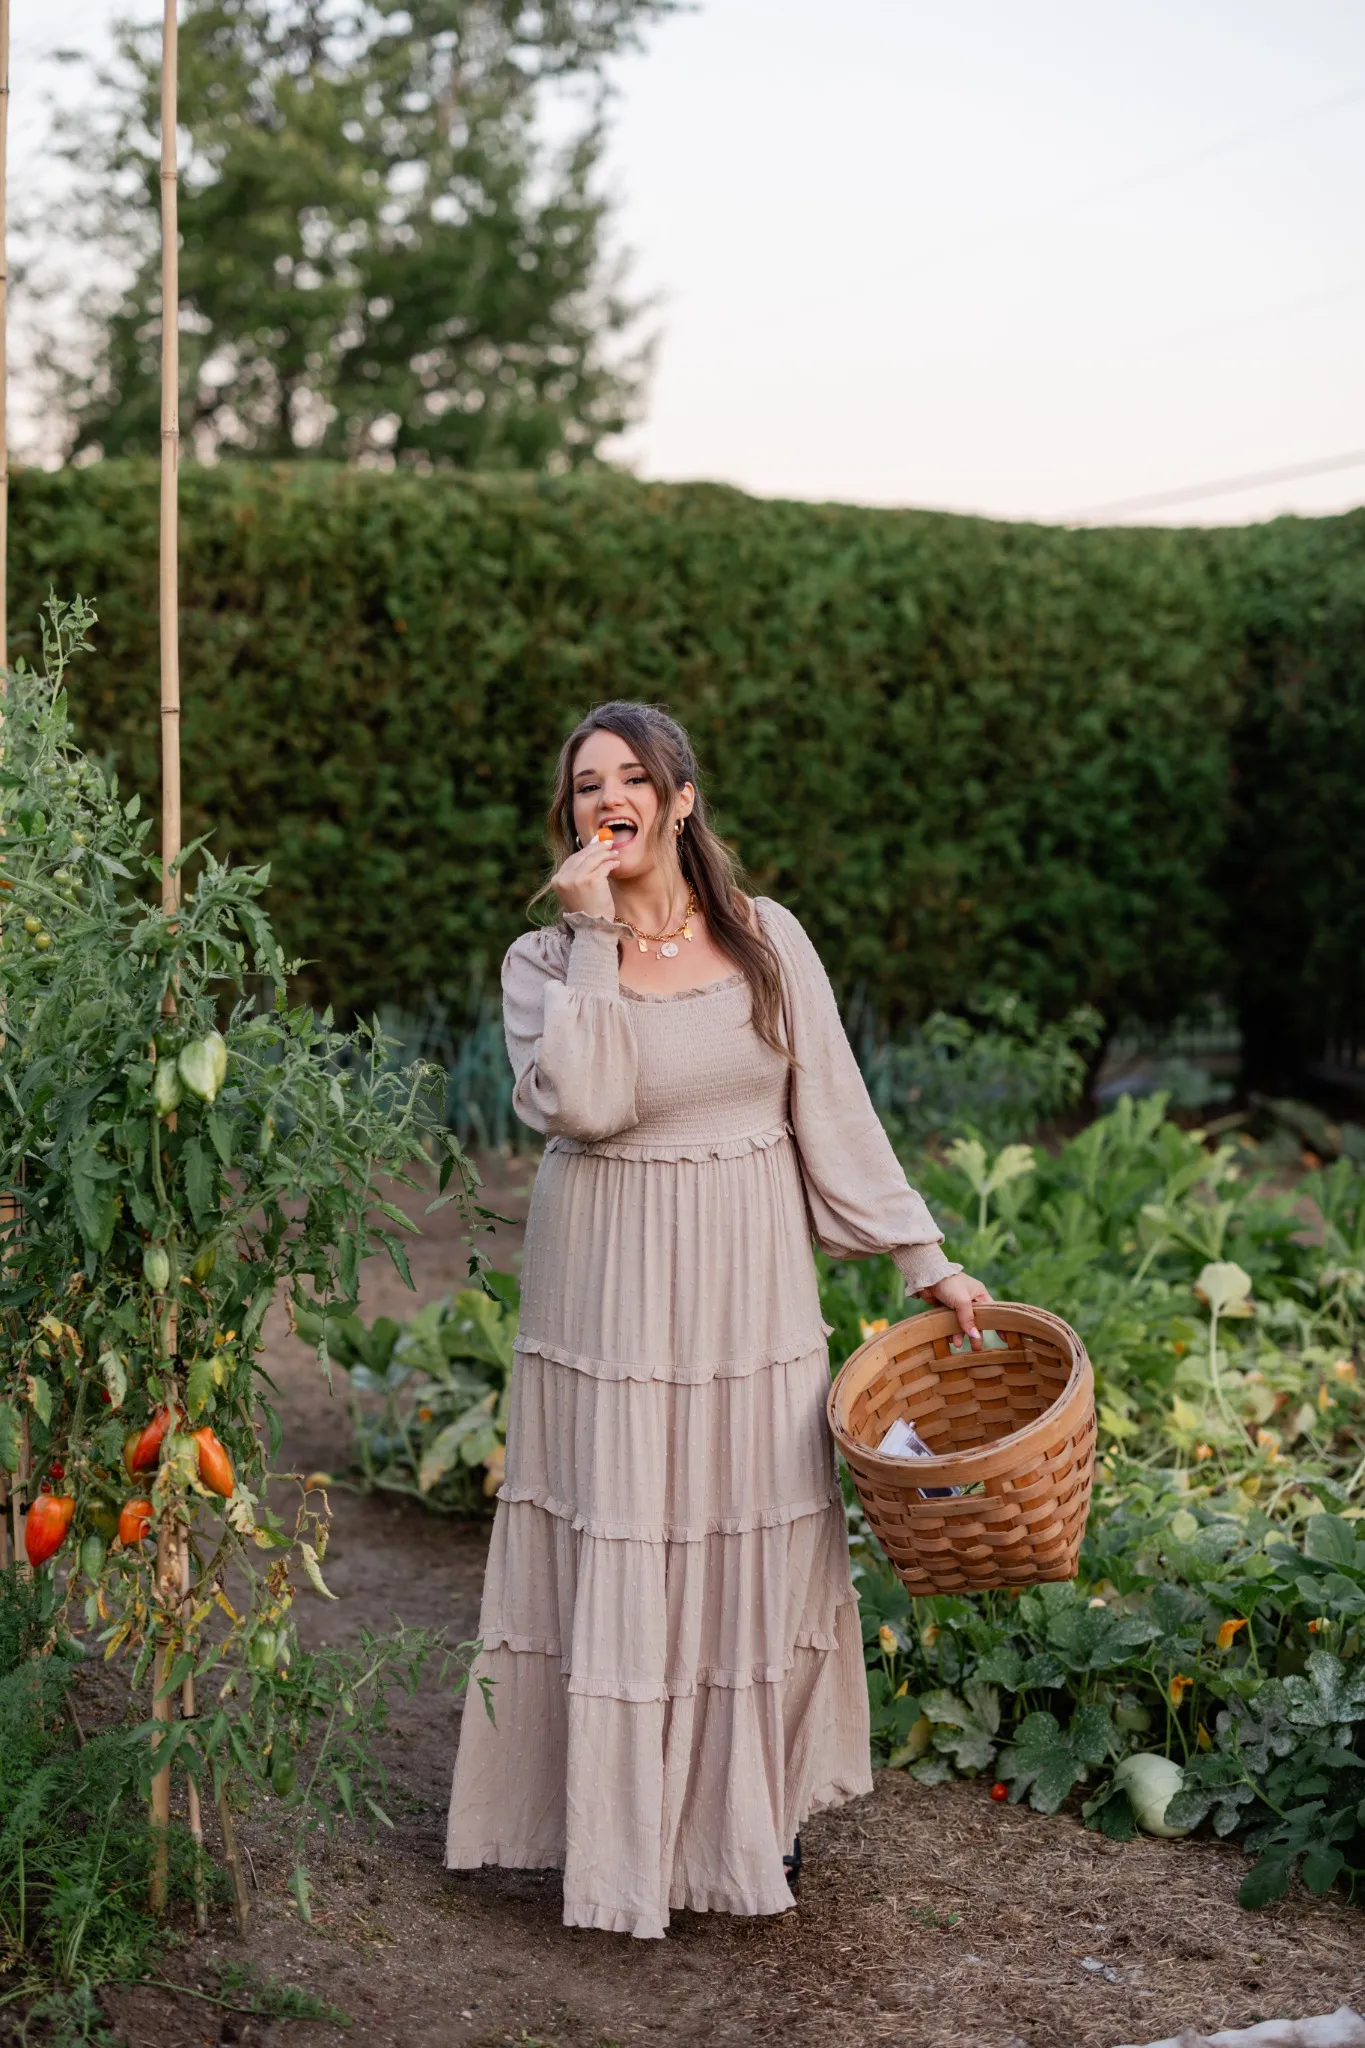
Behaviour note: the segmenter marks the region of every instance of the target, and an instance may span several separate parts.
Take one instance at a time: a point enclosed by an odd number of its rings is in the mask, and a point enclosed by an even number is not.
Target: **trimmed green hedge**
[[[1227,851],[1214,878],[1228,905],[1235,969],[1231,989],[1243,1026],[1245,1067],[1250,1080],[1273,1092],[1296,1088],[1321,1058],[1365,1072],[1365,512],[1336,519],[1280,522],[1246,534],[1239,611],[1244,633],[1245,671],[1232,750],[1233,807]]]
[[[1251,989],[1232,848],[1289,809],[1261,773],[1285,744],[1283,669],[1291,647],[1311,646],[1309,693],[1338,691],[1315,638],[1312,592],[1360,581],[1365,521],[1288,522],[1249,532],[1071,531],[928,514],[761,501],[718,487],[645,485],[614,475],[559,480],[400,476],[230,464],[183,472],[186,822],[238,857],[273,861],[272,906],[286,944],[313,961],[312,988],[344,1009],[398,1000],[496,963],[545,871],[541,823],[555,748],[568,724],[599,698],[633,694],[663,700],[692,727],[725,829],[755,881],[803,915],[844,991],[861,988],[889,1021],[962,1001],[981,982],[1017,987],[1052,1013],[1079,1000],[1161,1021],[1215,990]],[[156,788],[155,474],[149,467],[115,463],[14,480],[11,639],[18,651],[48,583],[97,598],[100,651],[75,682],[78,723],[151,798]],[[1315,877],[1320,832],[1295,842]],[[1302,878],[1291,862],[1279,878],[1302,901]]]

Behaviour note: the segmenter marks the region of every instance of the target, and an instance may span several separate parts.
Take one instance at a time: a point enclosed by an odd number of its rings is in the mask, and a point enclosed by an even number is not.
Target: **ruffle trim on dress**
[[[681,1887],[670,1898],[670,1910],[718,1911],[747,1916],[769,1916],[791,1911],[796,1903],[785,1883],[779,1890],[759,1893],[751,1899],[738,1891]],[[653,1916],[571,1902],[566,1896],[563,1917],[563,1925],[629,1935],[637,1939],[664,1939],[667,1931],[662,1921]]]
[[[767,1685],[785,1685],[791,1676],[797,1652],[804,1650],[828,1653],[837,1649],[840,1617],[856,1632],[856,1607],[837,1606],[828,1627],[802,1629],[795,1634],[783,1659],[737,1670],[714,1664],[703,1664],[682,1677],[660,1681],[619,1679],[601,1674],[574,1675],[570,1659],[558,1639],[490,1630],[480,1645],[484,1651],[504,1649],[514,1654],[540,1656],[559,1663],[569,1696],[608,1699],[631,1705],[650,1705],[690,1697],[705,1689],[739,1691]]]
[[[677,991],[659,992],[638,990],[622,985],[621,994],[627,1000],[646,1004],[679,1003],[708,996],[720,991],[738,986],[746,980],[741,971],[724,977]]]
[[[631,936],[630,928],[624,924],[589,913],[579,912],[568,912],[563,914],[562,923],[570,932],[585,931],[601,931],[623,941]]]
[[[598,1141],[584,1141],[561,1134],[550,1138],[546,1150],[647,1163],[702,1163],[739,1158],[773,1149],[792,1138],[792,1127],[789,1122],[768,1130],[714,1140],[699,1137],[667,1141],[635,1141],[613,1137]]]
[[[748,1377],[768,1369],[795,1364],[813,1355],[824,1355],[832,1326],[822,1322],[816,1333],[770,1351],[755,1353],[740,1359],[713,1362],[697,1361],[653,1365],[607,1360],[552,1345],[540,1339],[519,1335],[514,1341],[514,1353],[534,1356],[597,1380],[686,1385],[704,1384],[716,1379]]]
[[[735,1536],[786,1526],[810,1516],[823,1514],[842,1497],[836,1480],[826,1492],[805,1500],[772,1506],[744,1515],[713,1517],[698,1525],[660,1526],[648,1530],[634,1524],[598,1520],[582,1513],[571,1503],[558,1500],[544,1488],[504,1484],[498,1491],[497,1499],[514,1505],[531,1505],[570,1525],[575,1533],[607,1541],[646,1543],[653,1546],[699,1543],[714,1535]]]

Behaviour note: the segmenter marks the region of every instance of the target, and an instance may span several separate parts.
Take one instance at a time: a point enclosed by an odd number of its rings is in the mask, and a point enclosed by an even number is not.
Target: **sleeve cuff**
[[[908,1293],[918,1293],[944,1279],[963,1271],[962,1266],[947,1259],[944,1255],[940,1243],[922,1243],[895,1248],[892,1253],[893,1261],[902,1275]]]
[[[571,943],[566,973],[566,987],[581,992],[608,995],[619,994],[619,942],[625,934],[625,927],[582,913],[569,913],[564,920],[571,933]]]

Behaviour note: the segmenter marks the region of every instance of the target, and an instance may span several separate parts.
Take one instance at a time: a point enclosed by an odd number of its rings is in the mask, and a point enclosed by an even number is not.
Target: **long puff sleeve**
[[[797,918],[769,899],[758,899],[759,918],[780,962],[788,1044],[798,1064],[791,1075],[791,1115],[814,1233],[822,1249],[835,1257],[858,1257],[890,1252],[910,1291],[916,1292],[963,1269],[942,1255],[942,1238],[921,1196],[911,1188],[871,1102],[840,1017],[834,995],[818,954]]]
[[[623,928],[580,913],[569,913],[562,926],[525,934],[509,948],[502,969],[505,1037],[514,1076],[513,1104],[518,1117],[534,1130],[591,1142],[609,1138],[635,1126],[636,1044],[620,991],[617,947]]]

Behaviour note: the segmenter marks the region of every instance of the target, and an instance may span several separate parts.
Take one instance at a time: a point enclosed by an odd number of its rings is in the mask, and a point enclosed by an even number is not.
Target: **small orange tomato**
[[[36,1569],[52,1557],[64,1541],[72,1522],[76,1505],[74,1497],[42,1493],[31,1504],[25,1522],[25,1550],[30,1566]]]
[[[206,1487],[226,1498],[231,1497],[235,1486],[235,1475],[230,1457],[211,1427],[205,1426],[194,1432],[194,1440],[198,1448],[198,1465],[200,1479]]]
[[[613,835],[610,829],[604,826],[599,829],[595,835],[597,841],[604,844],[613,844]]]
[[[124,1547],[131,1548],[142,1542],[151,1528],[153,1517],[152,1502],[147,1498],[134,1498],[125,1503],[120,1513],[118,1527],[118,1537]]]
[[[1007,1801],[1009,1794],[1008,1786],[1002,1782],[997,1782],[990,1788],[990,1798],[997,1803]]]

